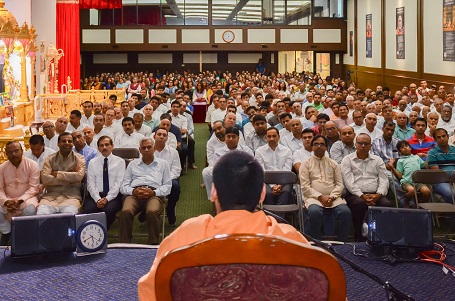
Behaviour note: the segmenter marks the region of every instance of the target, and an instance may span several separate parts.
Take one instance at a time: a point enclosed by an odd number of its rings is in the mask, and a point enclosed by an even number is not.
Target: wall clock
[[[234,41],[235,37],[235,36],[234,32],[230,30],[225,30],[227,31],[224,31],[222,35],[222,39],[227,43],[230,43]]]

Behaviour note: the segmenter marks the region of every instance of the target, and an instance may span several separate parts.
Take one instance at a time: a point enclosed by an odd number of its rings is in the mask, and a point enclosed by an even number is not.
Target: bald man
[[[372,113],[368,113],[365,117],[365,126],[361,128],[356,131],[356,136],[358,136],[362,133],[364,133],[370,136],[371,140],[375,140],[377,138],[382,136],[383,132],[379,129],[376,126],[377,122],[377,118],[376,114]]]

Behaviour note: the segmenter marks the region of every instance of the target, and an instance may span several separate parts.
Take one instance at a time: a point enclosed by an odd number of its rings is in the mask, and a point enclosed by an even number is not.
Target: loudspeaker
[[[15,258],[28,256],[41,255],[53,253],[74,252],[76,248],[75,236],[76,226],[75,214],[55,214],[51,215],[41,215],[12,217],[12,240],[11,257]]]
[[[386,207],[369,207],[368,212],[368,243],[373,246],[378,246],[402,248],[429,249],[433,249],[432,230],[432,220],[430,210],[412,209],[405,209]]]

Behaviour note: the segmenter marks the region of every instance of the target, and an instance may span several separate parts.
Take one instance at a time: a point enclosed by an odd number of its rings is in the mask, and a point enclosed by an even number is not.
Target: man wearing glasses
[[[362,133],[356,137],[356,151],[343,158],[341,165],[342,176],[345,187],[347,191],[345,198],[348,206],[351,210],[353,223],[355,232],[355,241],[362,241],[362,227],[368,206],[378,206],[387,207],[392,206],[390,202],[385,196],[387,195],[389,183],[386,173],[386,168],[382,158],[370,153],[371,147],[371,139],[368,134]]]
[[[46,121],[43,125],[44,139],[45,146],[54,150],[54,151],[58,151],[59,149],[57,144],[58,140],[58,135],[56,135],[54,124],[50,121]]]
[[[160,216],[163,210],[164,197],[170,194],[172,185],[172,181],[169,164],[165,160],[154,157],[155,147],[153,139],[149,137],[145,137],[140,140],[139,150],[142,156],[141,159],[134,160],[128,165],[120,190],[122,194],[127,196],[124,201],[122,210],[119,218],[120,224],[119,242],[124,243],[130,243],[132,239],[132,228],[134,216],[145,210],[148,233],[148,244],[158,244],[160,231]]]

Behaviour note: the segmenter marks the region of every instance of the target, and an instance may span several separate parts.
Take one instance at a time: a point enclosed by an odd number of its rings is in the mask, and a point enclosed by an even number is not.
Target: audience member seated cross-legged
[[[388,207],[392,205],[386,197],[388,190],[388,179],[386,173],[387,171],[383,160],[379,157],[370,153],[371,147],[371,139],[368,134],[362,133],[356,137],[356,152],[350,154],[343,159],[341,164],[342,178],[347,191],[346,195],[346,199],[348,206],[351,210],[352,217],[355,234],[355,240],[359,241],[363,240],[362,235],[362,226],[364,222],[365,214],[369,206],[379,206]]]
[[[23,156],[22,146],[17,142],[8,142],[5,148],[5,152],[8,160],[0,165],[0,231],[2,235],[0,242],[2,246],[8,245],[11,234],[11,218],[15,216],[28,215],[34,215],[36,212],[36,207],[38,204],[37,194],[38,196],[40,173],[39,168],[37,163]]]
[[[164,197],[171,193],[172,181],[169,164],[164,160],[154,156],[154,140],[148,136],[140,140],[139,148],[142,158],[134,160],[129,164],[126,170],[120,192],[126,196],[120,216],[120,225],[119,242],[128,243],[132,242],[132,229],[134,216],[145,209],[148,231],[148,238],[147,242],[150,244],[157,244],[159,240],[161,214],[163,209]]]
[[[213,186],[211,192],[211,200],[215,205],[217,213],[216,217],[206,214],[187,220],[161,243],[150,271],[139,280],[139,300],[156,300],[155,291],[155,275],[158,264],[167,252],[186,245],[220,234],[250,233],[276,235],[303,243],[307,243],[306,239],[291,226],[286,224],[280,224],[272,217],[267,216],[261,211],[256,211],[257,206],[265,199],[264,174],[262,168],[252,155],[239,151],[232,151],[223,156],[216,164],[213,171]]]
[[[58,143],[59,151],[53,154],[48,156],[45,160],[41,176],[41,181],[46,187],[46,191],[40,201],[37,212],[38,215],[44,214],[63,213],[72,213],[77,214],[81,205],[81,182],[85,174],[86,166],[84,156],[80,155],[73,151],[73,139],[71,133],[65,132],[58,136]]]
[[[307,159],[301,164],[299,173],[302,192],[304,196],[305,205],[308,210],[308,221],[309,225],[308,234],[312,237],[320,240],[322,237],[321,230],[324,214],[329,214],[334,216],[337,221],[339,221],[338,240],[343,241],[347,241],[351,225],[351,210],[347,207],[345,199],[340,198],[344,188],[341,173],[340,167],[337,162],[329,158],[325,155],[327,151],[327,139],[322,136],[315,136],[312,141],[312,148],[314,155]]]
[[[112,139],[107,136],[101,136],[98,142],[98,150],[101,155],[91,160],[88,168],[87,179],[87,190],[89,194],[86,198],[83,204],[83,213],[90,213],[105,212],[108,230],[115,220],[116,213],[122,208],[122,196],[120,193],[120,189],[125,171],[125,160],[112,154],[114,146]]]

